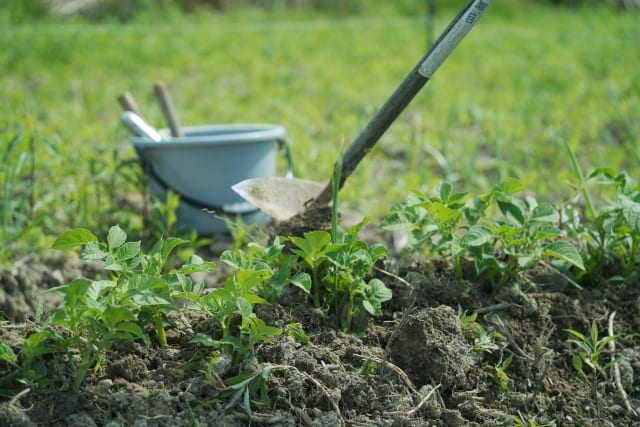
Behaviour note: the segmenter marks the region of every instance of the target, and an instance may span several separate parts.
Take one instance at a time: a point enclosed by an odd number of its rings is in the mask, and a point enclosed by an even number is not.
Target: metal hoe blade
[[[277,220],[282,221],[290,218],[301,211],[307,202],[312,201],[320,192],[325,185],[315,182],[306,180],[280,177],[271,177],[269,178],[255,178],[242,181],[232,186],[233,190],[246,200]]]

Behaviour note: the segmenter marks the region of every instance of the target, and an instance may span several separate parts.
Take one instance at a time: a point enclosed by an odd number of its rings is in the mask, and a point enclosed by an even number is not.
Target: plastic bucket
[[[168,189],[180,196],[176,227],[184,231],[195,229],[201,236],[228,232],[225,222],[220,217],[227,217],[234,221],[239,214],[243,224],[268,223],[271,218],[235,193],[230,187],[242,180],[259,177],[271,177],[276,175],[276,148],[287,158],[287,176],[292,176],[293,170],[285,128],[279,125],[265,124],[232,124],[183,127],[184,137],[174,137],[166,141],[156,142],[146,137],[131,137],[130,140],[139,154],[150,188],[150,194],[163,200]],[[168,130],[164,129],[159,132],[167,136]]]

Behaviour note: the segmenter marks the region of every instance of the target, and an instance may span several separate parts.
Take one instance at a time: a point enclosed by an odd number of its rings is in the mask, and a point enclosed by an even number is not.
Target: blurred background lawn
[[[354,139],[466,1],[299,0],[243,1],[204,0],[70,1],[4,1],[0,7],[0,199],[1,206],[0,257],[43,247],[53,236],[70,227],[86,227],[99,234],[116,222],[130,231],[143,228],[140,212],[130,207],[130,198],[142,192],[136,156],[121,121],[117,95],[130,90],[150,124],[165,127],[151,87],[160,79],[170,88],[182,125],[225,123],[277,123],[287,128],[299,177],[326,182],[338,154]],[[639,178],[640,151],[640,16],[632,1],[537,1],[497,0],[347,182],[341,194],[344,205],[379,218],[412,189],[426,191],[443,178],[452,182],[458,190],[478,194],[508,176],[519,178],[539,201],[562,204],[575,194],[577,181],[562,141],[569,140],[585,172],[596,167],[611,167]]]

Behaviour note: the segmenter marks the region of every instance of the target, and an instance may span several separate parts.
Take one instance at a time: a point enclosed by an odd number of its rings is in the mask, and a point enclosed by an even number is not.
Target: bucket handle
[[[180,203],[184,202],[195,208],[202,210],[206,210],[228,215],[245,214],[250,214],[262,211],[247,202],[234,206],[233,209],[219,205],[214,205],[197,199],[182,193],[172,186],[157,173],[151,162],[146,159],[141,148],[136,147],[144,172],[150,176],[166,191],[170,190],[180,196]],[[278,145],[279,154],[284,157],[287,163],[285,178],[294,178],[294,170],[289,141],[284,138],[276,138],[275,140]]]

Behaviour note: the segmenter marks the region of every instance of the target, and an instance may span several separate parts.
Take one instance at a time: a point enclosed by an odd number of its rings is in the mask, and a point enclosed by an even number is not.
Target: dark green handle
[[[420,90],[493,2],[493,0],[470,0],[452,21],[428,51],[355,140],[351,144],[343,156],[341,175],[339,187],[340,189],[362,159],[373,147],[384,133]],[[331,181],[316,198],[313,204],[326,204],[332,199],[332,183]]]

